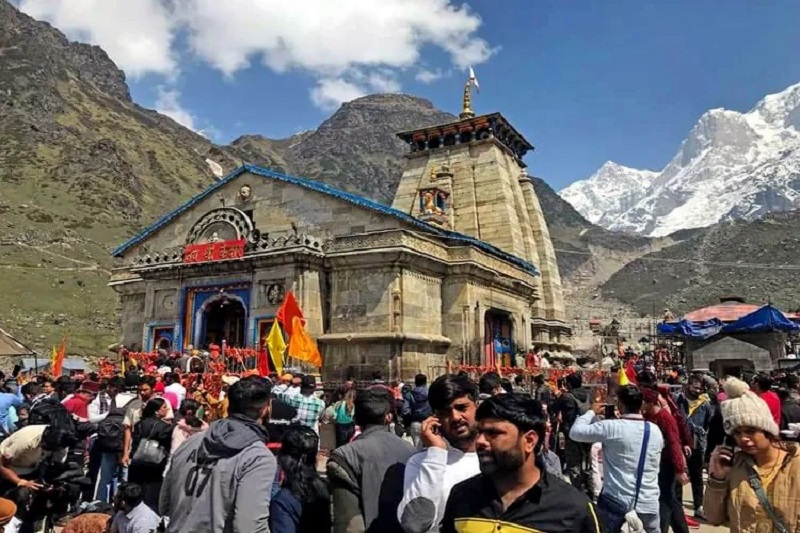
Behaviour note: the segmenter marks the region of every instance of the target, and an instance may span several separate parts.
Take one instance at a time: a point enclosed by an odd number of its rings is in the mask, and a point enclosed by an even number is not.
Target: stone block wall
[[[442,278],[419,273],[412,270],[404,269],[402,277],[402,330],[423,334],[442,335]]]
[[[340,333],[388,332],[392,330],[392,293],[400,274],[396,269],[376,268],[354,268],[345,270],[335,270],[331,273],[330,304],[331,309],[330,326],[330,333]]]

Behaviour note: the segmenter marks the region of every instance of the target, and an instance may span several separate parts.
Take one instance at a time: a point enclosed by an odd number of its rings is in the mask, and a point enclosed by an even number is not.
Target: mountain
[[[0,323],[39,349],[57,343],[63,333],[68,333],[69,352],[86,353],[117,339],[116,295],[106,287],[111,261],[108,249],[182,200],[200,191],[215,179],[205,160],[212,148],[210,141],[153,111],[141,108],[132,101],[123,74],[99,47],[70,42],[58,31],[21,13],[5,1],[0,1],[0,218],[0,292],[4,305],[0,307]],[[217,149],[215,157],[228,168],[235,164]]]
[[[714,108],[702,115],[671,161],[659,172],[641,171],[607,163],[590,178],[577,182],[561,191],[561,195],[590,220],[608,229],[652,236],[664,236],[679,230],[706,227],[721,221],[742,219],[750,222],[767,213],[790,210],[800,206],[800,84],[796,84],[776,94],[768,95],[746,113]]]
[[[796,288],[796,280],[800,265],[797,252],[800,247],[800,211],[770,213],[753,222],[739,220],[720,223],[707,228],[684,233],[681,242],[634,260],[615,273],[600,289],[605,298],[618,300],[634,307],[642,314],[651,314],[653,309],[660,313],[665,306],[677,314],[717,303],[723,297],[734,295],[756,304],[769,301],[785,311],[798,309],[800,301]]]
[[[600,169],[587,179],[575,182],[559,193],[562,198],[571,204],[592,223],[605,227],[613,227],[615,214],[625,212],[634,206],[645,197],[648,190],[658,173],[653,171],[633,169],[608,161]]]
[[[276,141],[253,135],[241,137],[231,144],[230,151],[248,162],[273,167],[297,175],[310,177],[334,186],[390,204],[393,198],[403,170],[403,156],[409,148],[395,136],[395,132],[452,121],[456,116],[436,109],[430,101],[413,96],[398,94],[377,94],[360,98],[346,103],[316,130],[302,133],[287,139]]]

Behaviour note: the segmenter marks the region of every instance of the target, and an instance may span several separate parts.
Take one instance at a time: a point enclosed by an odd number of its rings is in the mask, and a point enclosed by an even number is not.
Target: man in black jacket
[[[419,447],[422,423],[425,420],[433,413],[428,403],[428,395],[427,376],[424,374],[419,374],[415,376],[415,387],[403,393],[403,402],[402,411],[403,423],[407,430],[408,435],[412,438],[413,443],[415,447]]]
[[[594,480],[591,456],[591,444],[579,443],[569,438],[569,432],[576,419],[590,409],[593,402],[591,390],[582,386],[582,377],[580,373],[576,372],[565,377],[566,389],[553,403],[553,414],[559,422],[559,433],[563,433],[565,441],[564,458],[567,473],[573,486],[585,492],[590,499],[594,500]]]

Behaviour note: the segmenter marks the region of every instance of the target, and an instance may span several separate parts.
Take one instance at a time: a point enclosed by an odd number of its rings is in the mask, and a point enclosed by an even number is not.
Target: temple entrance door
[[[236,299],[224,298],[211,303],[205,311],[204,346],[208,347],[211,343],[220,345],[224,339],[230,347],[245,347],[245,335],[246,331],[245,322],[246,312],[242,303]]]
[[[498,362],[500,367],[506,367],[511,366],[511,361],[514,355],[513,336],[513,324],[510,313],[494,309],[486,310],[485,319],[485,329],[484,344],[485,362],[486,366],[494,367]]]

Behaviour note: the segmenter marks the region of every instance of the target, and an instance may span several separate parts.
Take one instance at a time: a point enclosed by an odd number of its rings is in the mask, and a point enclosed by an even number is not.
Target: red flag
[[[260,376],[268,376],[270,372],[268,360],[267,349],[263,344],[258,351],[256,360],[257,364],[257,370]]]
[[[291,291],[288,291],[285,296],[284,302],[278,310],[276,314],[276,318],[283,327],[284,332],[289,336],[291,336],[293,331],[293,318],[298,317],[301,321],[305,321],[304,316],[294,295]]]

